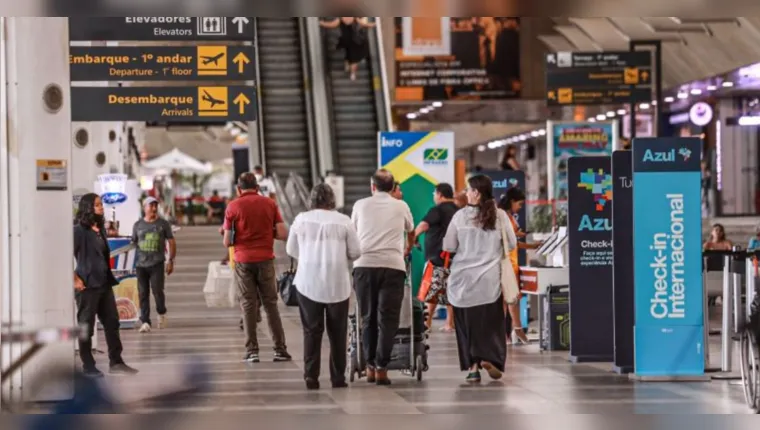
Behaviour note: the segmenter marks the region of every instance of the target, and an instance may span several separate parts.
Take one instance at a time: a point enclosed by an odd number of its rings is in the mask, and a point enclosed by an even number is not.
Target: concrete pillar
[[[72,164],[67,18],[5,17],[3,21],[3,67],[5,71],[2,85],[8,90],[2,99],[3,135],[0,147],[0,233],[0,284],[2,292],[2,322],[16,329],[70,327],[74,319],[72,271],[73,266],[72,203]],[[35,394],[24,388],[38,378],[45,377],[48,366],[53,365],[74,371],[74,341],[49,345],[26,365],[13,380],[5,393],[13,400],[52,401],[71,398],[73,386],[62,386],[55,390]],[[56,160],[66,163],[68,173],[64,175],[63,190],[42,190],[38,188],[38,163],[42,160]],[[2,344],[2,368],[22,353],[21,346]]]

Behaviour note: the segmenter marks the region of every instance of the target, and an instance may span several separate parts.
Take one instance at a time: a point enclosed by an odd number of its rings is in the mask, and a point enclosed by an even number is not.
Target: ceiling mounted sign
[[[697,126],[702,127],[706,126],[712,121],[713,117],[713,110],[711,106],[707,103],[703,102],[698,102],[691,107],[689,114],[689,118],[692,123]]]

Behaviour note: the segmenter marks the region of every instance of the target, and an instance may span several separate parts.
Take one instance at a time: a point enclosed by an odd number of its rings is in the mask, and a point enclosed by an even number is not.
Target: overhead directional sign
[[[71,41],[176,41],[200,40],[252,41],[254,37],[253,17],[77,17],[69,17],[69,36]]]
[[[70,73],[72,81],[173,81],[206,80],[251,81],[255,80],[255,68],[252,62],[255,58],[253,46],[202,45],[195,47],[168,47],[164,46],[122,47],[70,47]]]
[[[167,87],[72,87],[72,121],[143,121],[158,122],[195,121],[199,122],[238,121],[252,121],[256,119],[256,88],[251,86],[219,86]]]
[[[560,52],[548,54],[546,58],[547,101],[549,105],[578,105],[617,104],[647,102],[652,101],[652,60],[650,52]]]

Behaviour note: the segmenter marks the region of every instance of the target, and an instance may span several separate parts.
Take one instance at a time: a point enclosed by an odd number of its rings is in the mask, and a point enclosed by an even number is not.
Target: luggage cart
[[[411,266],[409,258],[406,263],[407,274],[405,286],[410,291],[408,305],[412,315],[410,328],[399,328],[396,334],[390,362],[387,370],[397,370],[406,375],[416,377],[417,381],[422,381],[424,372],[428,370],[427,354],[429,349],[426,330],[424,328],[427,310],[426,306],[417,300],[414,294],[411,294]],[[366,363],[362,355],[361,338],[361,313],[357,299],[353,315],[349,315],[349,332],[348,361],[349,381],[354,382],[356,378],[360,379],[366,376]]]

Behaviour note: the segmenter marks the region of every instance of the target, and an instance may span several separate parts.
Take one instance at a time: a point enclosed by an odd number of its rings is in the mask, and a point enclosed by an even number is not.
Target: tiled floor
[[[485,382],[480,386],[468,386],[458,368],[454,335],[435,332],[430,339],[430,371],[425,374],[422,383],[396,372],[392,373],[393,386],[376,388],[360,380],[344,391],[325,388],[318,392],[307,392],[302,381],[301,334],[297,311],[283,308],[283,319],[290,351],[297,358],[293,363],[278,364],[270,362],[272,344],[265,327],[261,332],[262,364],[250,365],[239,362],[244,353],[242,332],[238,329],[239,311],[206,309],[202,291],[208,262],[222,257],[224,253],[217,233],[208,227],[183,228],[178,235],[179,256],[176,265],[177,273],[168,279],[167,289],[170,324],[168,329],[143,335],[130,331],[123,333],[126,361],[142,371],[135,378],[106,380],[115,395],[126,401],[136,401],[180,385],[182,364],[192,357],[202,359],[210,366],[211,390],[206,393],[193,396],[193,401],[139,402],[138,410],[144,412],[178,411],[195,412],[229,411],[234,412],[277,412],[316,414],[358,414],[371,413],[394,414],[556,414],[575,413],[606,414],[727,414],[748,413],[739,387],[723,382],[638,384],[608,371],[609,365],[570,365],[565,354],[540,354],[535,346],[509,348],[506,377],[500,382]],[[329,386],[328,380],[323,376],[323,386]]]

